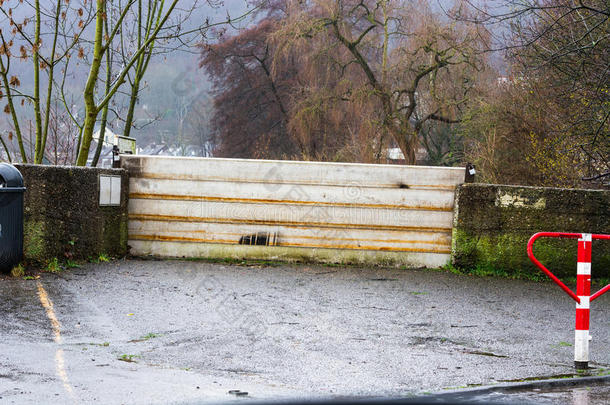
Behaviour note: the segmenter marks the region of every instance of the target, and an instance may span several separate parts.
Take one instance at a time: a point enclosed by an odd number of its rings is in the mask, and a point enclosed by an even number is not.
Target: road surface
[[[43,273],[39,279],[29,280],[5,278],[0,281],[0,403],[76,403],[97,401],[101,403],[186,403],[293,398],[409,397],[437,392],[573,373],[574,302],[554,284],[457,275],[442,271],[290,265],[270,266],[243,266],[192,261],[121,260],[109,263],[89,264],[57,274]],[[595,374],[610,371],[610,293],[591,304],[591,356]],[[239,390],[246,395],[229,394],[229,390]],[[609,392],[601,390],[605,403]]]

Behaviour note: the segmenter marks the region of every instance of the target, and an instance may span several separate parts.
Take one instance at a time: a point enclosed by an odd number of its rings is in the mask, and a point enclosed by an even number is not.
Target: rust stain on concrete
[[[151,214],[130,214],[128,219],[132,220],[174,222],[199,222],[220,223],[243,224],[269,225],[274,226],[298,227],[308,229],[317,227],[324,228],[359,229],[398,231],[438,232],[451,234],[452,227],[425,227],[403,226],[381,225],[345,224],[338,223],[281,221],[250,219],[226,218],[215,218],[182,216],[174,216]]]
[[[355,208],[372,208],[389,209],[412,210],[420,210],[433,211],[450,212],[454,209],[450,207],[416,206],[382,204],[360,203],[325,202],[317,201],[307,201],[267,199],[218,197],[163,194],[129,193],[129,199],[171,200],[198,201],[233,203],[260,204],[280,204],[301,205],[324,206],[344,207]]]

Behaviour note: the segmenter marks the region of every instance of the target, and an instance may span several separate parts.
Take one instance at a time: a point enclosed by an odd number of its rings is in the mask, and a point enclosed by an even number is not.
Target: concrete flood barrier
[[[121,155],[121,166],[130,173],[129,200],[129,243],[132,254],[168,257],[247,258],[253,259],[304,260],[340,263],[372,263],[434,267],[446,264],[450,261],[454,197],[455,187],[464,182],[464,168],[458,168],[230,159]]]

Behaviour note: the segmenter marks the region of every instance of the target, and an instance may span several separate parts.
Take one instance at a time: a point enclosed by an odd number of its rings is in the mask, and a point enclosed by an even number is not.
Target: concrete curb
[[[542,380],[501,384],[483,387],[459,389],[433,393],[428,396],[431,398],[453,398],[458,399],[461,397],[470,397],[479,395],[483,395],[491,393],[507,393],[513,391],[517,391],[546,388],[567,387],[577,387],[585,385],[593,385],[610,384],[610,375],[602,376],[580,377]]]
[[[462,405],[483,403],[476,398],[494,393],[509,393],[513,391],[529,390],[539,388],[576,387],[584,385],[593,385],[610,384],[610,375],[606,376],[580,377],[542,380],[525,382],[500,384],[491,386],[462,389],[432,393],[428,395],[416,395],[402,398],[398,397],[372,397],[368,398],[364,397],[347,398],[321,397],[290,399],[283,398],[268,400],[254,400],[248,403],[255,405],[346,405],[350,404],[365,405],[394,405],[403,404],[407,405],[420,404],[424,405],[443,404],[451,404]],[[238,403],[237,398],[220,402],[218,403],[231,404]],[[487,399],[485,403],[500,404],[506,402],[498,402],[494,399]]]

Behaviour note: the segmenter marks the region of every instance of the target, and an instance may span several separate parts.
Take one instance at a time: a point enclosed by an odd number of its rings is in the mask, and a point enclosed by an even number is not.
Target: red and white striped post
[[[591,295],[591,271],[592,241],[596,239],[599,240],[610,240],[610,235],[598,234],[553,232],[540,232],[533,235],[528,242],[527,249],[527,254],[531,261],[561,288],[576,302],[575,333],[575,351],[574,360],[575,368],[580,369],[584,369],[588,368],[589,356],[589,343],[591,339],[589,333],[590,321],[590,303],[604,294],[610,291],[610,284],[601,289],[595,293]],[[576,294],[541,263],[534,255],[533,250],[534,242],[541,237],[578,239],[577,288]]]
[[[590,304],[591,280],[592,234],[583,233],[578,240],[578,251],[577,256],[578,260],[577,267],[577,280],[576,293],[580,302],[576,302],[575,333],[575,351],[574,364],[576,369],[587,369],[589,360],[589,342],[591,338],[589,334]]]

